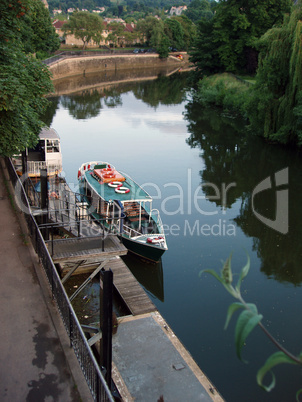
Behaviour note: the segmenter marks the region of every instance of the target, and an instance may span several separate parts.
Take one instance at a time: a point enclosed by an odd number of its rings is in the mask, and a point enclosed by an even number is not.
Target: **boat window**
[[[47,153],[52,153],[59,152],[59,141],[57,140],[47,140]]]

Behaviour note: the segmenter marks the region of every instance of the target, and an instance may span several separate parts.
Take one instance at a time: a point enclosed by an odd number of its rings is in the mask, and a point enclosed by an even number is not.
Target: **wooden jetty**
[[[108,262],[108,266],[113,272],[113,282],[115,287],[119,294],[125,302],[133,316],[153,312],[157,310],[155,306],[145,292],[134,276],[126,265],[121,258],[117,258]]]
[[[53,240],[46,242],[54,263],[65,262],[76,262],[80,260],[97,260],[102,261],[107,258],[114,256],[125,255],[128,251],[116,236],[112,235],[108,235],[107,237],[100,236],[90,237],[76,237],[64,239]]]
[[[89,259],[76,261],[72,262],[71,260],[57,260],[59,263],[59,268],[63,277],[62,282],[65,282],[71,274],[79,273],[85,273],[89,272],[95,276],[100,267],[113,270],[113,284],[115,289],[133,316],[137,316],[143,314],[157,311],[157,309],[135,277],[125,263],[119,256],[106,258],[108,259],[99,260],[95,258],[90,260]]]

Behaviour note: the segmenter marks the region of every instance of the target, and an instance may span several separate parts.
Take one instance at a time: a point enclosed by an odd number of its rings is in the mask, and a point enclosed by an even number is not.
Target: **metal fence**
[[[57,304],[61,316],[70,340],[70,344],[74,350],[94,400],[98,402],[102,401],[106,401],[114,402],[114,399],[108,387],[101,371],[88,343],[84,333],[62,284],[60,278],[54,265],[35,219],[30,212],[30,208],[24,188],[15,170],[11,160],[7,157],[6,164],[12,182],[15,187],[16,193],[18,196],[17,202],[23,211],[28,211],[24,215],[27,223],[33,246],[40,259],[51,287],[53,297]]]
[[[116,54],[114,55],[123,54],[133,54],[133,51],[127,49],[125,50],[119,48],[118,50],[112,49],[104,50],[96,51],[98,50],[90,51],[65,51],[58,54],[42,61],[43,64],[49,65],[54,63],[61,59],[78,57],[97,56],[102,56]]]

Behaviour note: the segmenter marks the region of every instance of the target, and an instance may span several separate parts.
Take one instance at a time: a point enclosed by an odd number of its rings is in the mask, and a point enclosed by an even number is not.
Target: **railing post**
[[[103,231],[102,240],[102,252],[104,252],[104,246],[105,232],[104,225],[102,225],[103,227],[102,226]]]
[[[48,219],[48,186],[47,169],[42,169],[40,170],[41,190],[41,202],[42,218],[42,222],[43,224],[47,223]],[[44,239],[48,241],[48,230],[47,228],[43,231]]]
[[[112,359],[112,318],[113,310],[112,306],[113,284],[113,272],[110,270],[103,272],[103,286],[102,309],[100,309],[101,315],[100,319],[102,334],[101,344],[102,366],[106,369],[105,378],[108,386],[111,391],[111,381]]]

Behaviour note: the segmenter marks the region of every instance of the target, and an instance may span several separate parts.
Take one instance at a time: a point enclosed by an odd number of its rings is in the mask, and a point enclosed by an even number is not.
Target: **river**
[[[158,273],[157,268],[129,257],[128,262],[163,316],[198,364],[226,400],[231,402],[254,401],[294,402],[297,390],[302,388],[301,368],[288,364],[275,368],[276,388],[268,394],[256,384],[256,373],[270,354],[277,350],[257,327],[246,340],[242,355],[247,364],[237,359],[234,341],[234,330],[237,316],[233,318],[227,330],[224,330],[227,308],[234,300],[217,280],[208,274],[199,274],[204,269],[221,270],[223,262],[232,254],[232,265],[235,283],[241,269],[250,257],[251,268],[242,285],[242,295],[247,302],[255,303],[263,317],[263,324],[283,346],[298,355],[302,348],[302,323],[301,306],[302,298],[301,239],[302,171],[301,156],[295,151],[265,143],[248,131],[244,121],[223,115],[218,111],[204,109],[192,102],[186,85],[187,73],[177,73],[168,77],[160,76],[155,80],[110,85],[86,89],[67,95],[53,96],[44,121],[57,130],[61,138],[64,174],[68,184],[76,186],[78,166],[89,160],[106,160],[130,175],[154,197],[154,207],[159,209],[165,226],[169,250],[162,257],[162,277]]]

